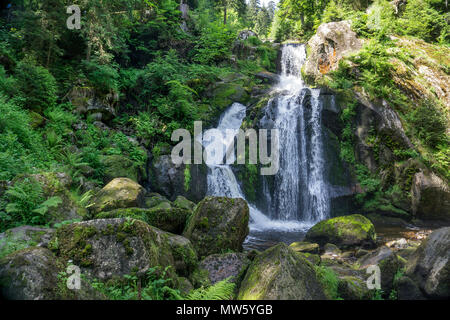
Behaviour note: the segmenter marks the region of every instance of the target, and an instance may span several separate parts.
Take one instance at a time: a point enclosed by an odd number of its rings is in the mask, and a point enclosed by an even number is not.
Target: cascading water
[[[301,76],[301,69],[306,59],[305,45],[285,45],[282,50],[280,83],[275,87],[275,94],[266,107],[266,115],[261,119],[260,128],[279,129],[279,139],[280,165],[278,173],[272,178],[273,182],[270,188],[267,179],[263,179],[263,192],[269,207],[265,215],[253,205],[249,204],[251,217],[250,221],[251,238],[258,232],[263,233],[267,230],[282,232],[298,230],[306,230],[316,222],[328,217],[330,209],[328,188],[323,176],[324,172],[323,141],[321,124],[322,104],[319,98],[320,90],[306,88]],[[226,159],[215,159],[208,164],[209,169],[208,178],[208,195],[233,197],[246,199],[229,164],[220,164]],[[222,114],[217,128],[209,130],[219,130],[224,138],[220,141],[213,141],[214,147],[220,146],[226,150],[234,147],[234,141],[246,113],[246,107],[240,103],[235,103]],[[206,151],[212,143],[204,140],[203,145]],[[233,152],[231,160],[235,160]],[[214,158],[215,154],[208,156]]]
[[[305,45],[285,45],[282,52],[280,81],[276,89],[278,93],[269,103],[266,115],[261,121],[263,127],[269,118],[273,122],[273,127],[279,129],[280,157],[280,168],[276,176],[271,200],[270,217],[274,219],[285,220],[297,220],[312,223],[325,219],[329,214],[329,205],[328,188],[323,176],[324,170],[324,164],[321,121],[322,109],[322,104],[319,98],[320,89],[308,89],[302,80],[300,71],[306,59]]]

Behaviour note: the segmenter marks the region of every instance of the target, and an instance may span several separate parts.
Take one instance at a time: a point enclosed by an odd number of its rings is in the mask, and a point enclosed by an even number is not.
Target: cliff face
[[[450,110],[449,84],[450,49],[427,43],[419,39],[392,37],[384,42],[372,39],[359,39],[348,23],[344,21],[324,24],[319,27],[317,33],[308,43],[308,59],[303,71],[307,79],[314,84],[329,87],[337,94],[341,109],[341,132],[338,136],[341,147],[341,155],[354,169],[354,191],[358,191],[363,211],[427,220],[450,221],[448,206],[450,195],[448,186],[449,176],[449,118]]]

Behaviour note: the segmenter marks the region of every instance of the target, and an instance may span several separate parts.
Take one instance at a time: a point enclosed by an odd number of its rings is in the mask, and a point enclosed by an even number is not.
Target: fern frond
[[[229,300],[233,298],[235,287],[234,283],[230,282],[230,278],[227,278],[207,288],[203,288],[196,289],[190,292],[190,294],[185,298],[188,300]]]

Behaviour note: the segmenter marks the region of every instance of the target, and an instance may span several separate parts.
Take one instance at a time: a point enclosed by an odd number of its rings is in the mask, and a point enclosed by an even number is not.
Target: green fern
[[[189,295],[185,298],[188,300],[230,300],[233,298],[235,287],[234,283],[230,282],[230,278],[227,278],[207,288],[202,287],[198,289],[191,291]]]

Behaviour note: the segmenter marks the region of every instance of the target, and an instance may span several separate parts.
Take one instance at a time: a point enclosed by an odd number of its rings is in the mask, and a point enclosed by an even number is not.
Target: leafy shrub
[[[434,149],[440,144],[446,143],[446,123],[444,114],[439,109],[433,100],[424,100],[413,110],[406,116],[412,125],[417,137],[422,140],[424,144]]]
[[[40,111],[44,110],[55,105],[57,98],[57,86],[56,81],[49,71],[45,68],[41,66],[36,66],[31,60],[24,60],[19,63],[15,71],[15,77],[17,80],[18,90],[23,101],[23,106],[28,109]]]
[[[145,300],[173,300],[182,298],[178,290],[173,289],[171,286],[172,280],[167,277],[167,268],[161,272],[159,267],[149,269],[143,278],[139,278],[135,275],[125,275],[123,281],[110,281],[109,283],[105,283],[98,281],[94,281],[92,284],[93,287],[103,293],[109,300],[138,300],[139,298]]]
[[[44,197],[41,185],[33,178],[25,178],[24,180],[18,181],[12,186],[7,189],[4,196],[7,204],[4,209],[6,213],[2,220],[1,227],[4,229],[26,224],[35,225],[42,225],[47,223],[46,214],[48,212],[49,208],[58,206],[62,201],[60,197],[53,197],[46,199]]]
[[[405,11],[401,18],[398,21],[400,32],[407,35],[415,36],[430,42],[435,42],[439,41],[445,43],[449,43],[450,39],[450,29],[447,18],[433,7],[435,1],[429,0],[409,0],[406,5]]]
[[[111,92],[109,91],[117,92],[119,87],[119,74],[113,66],[109,65],[101,64],[94,60],[95,61],[84,61],[83,66],[85,70],[85,74],[88,79],[97,90],[101,92],[106,93]]]
[[[29,171],[33,167],[44,167],[48,156],[43,145],[39,134],[32,129],[30,125],[30,119],[27,111],[23,109],[4,97],[0,95],[0,180],[7,180],[12,179],[16,174]]]
[[[231,46],[235,38],[235,35],[228,25],[223,25],[221,22],[217,21],[209,24],[201,31],[201,36],[196,42],[195,48],[193,52],[193,61],[202,64],[215,64],[225,60],[231,55]]]

